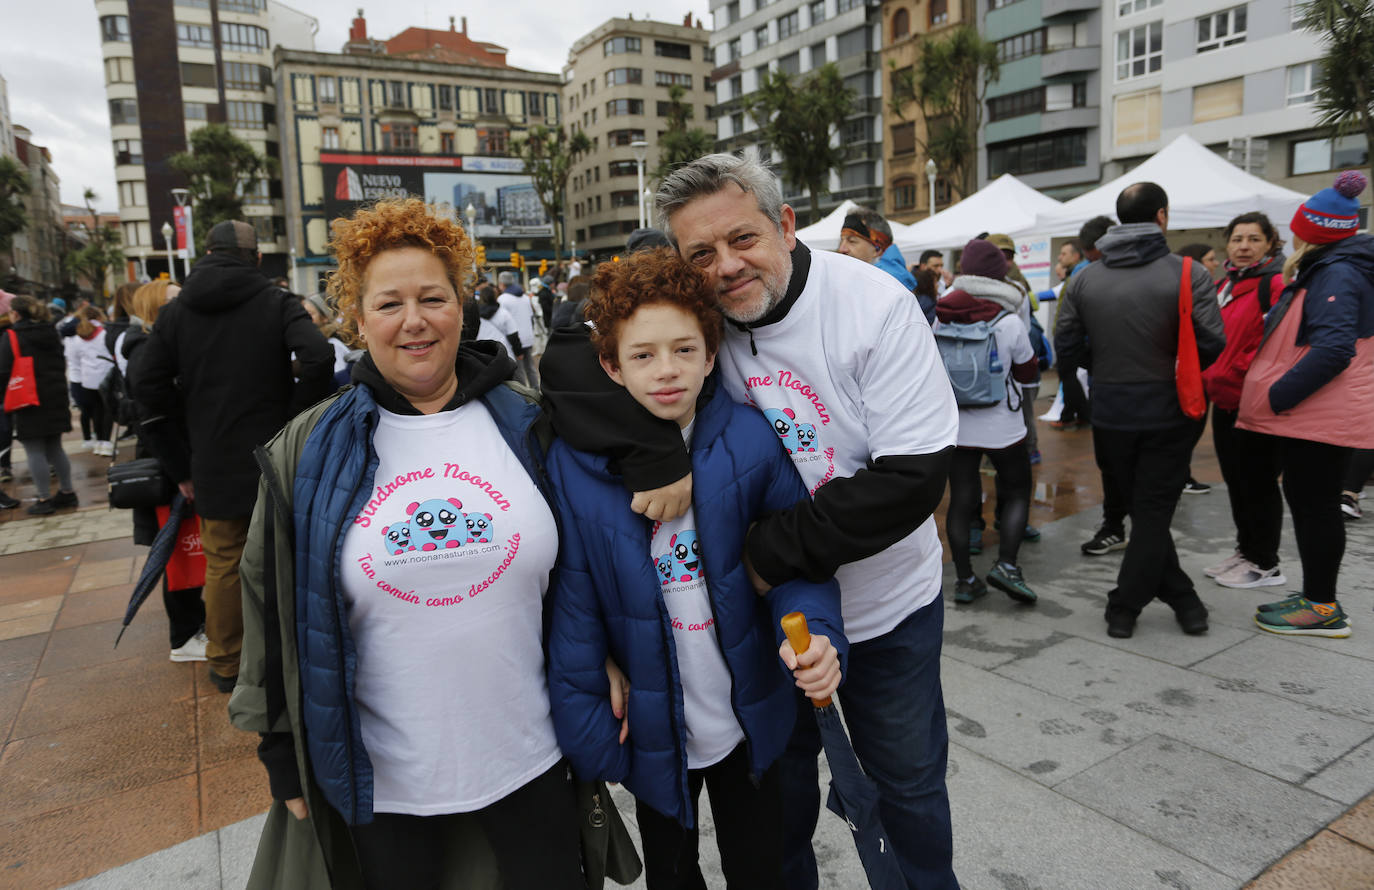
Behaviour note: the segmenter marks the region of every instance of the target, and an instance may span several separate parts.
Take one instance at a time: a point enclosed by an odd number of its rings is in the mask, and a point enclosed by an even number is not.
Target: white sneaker
[[[113,456],[114,452],[114,447],[112,442],[103,440],[96,443],[94,450],[94,454],[101,456]]]
[[[1236,551],[1230,556],[1221,562],[1205,569],[1204,573],[1207,577],[1216,578],[1234,568],[1239,564],[1246,561],[1240,552]]]
[[[88,438],[83,440],[82,445],[84,450],[91,451],[96,451],[98,442],[95,438]]]
[[[187,640],[182,646],[171,650],[169,658],[173,662],[207,661],[206,650],[208,640],[204,632],[200,631]]]
[[[1247,560],[1243,560],[1238,564],[1226,572],[1214,578],[1215,582],[1223,586],[1239,589],[1245,589],[1283,585],[1288,583],[1277,565],[1268,570],[1263,570]]]

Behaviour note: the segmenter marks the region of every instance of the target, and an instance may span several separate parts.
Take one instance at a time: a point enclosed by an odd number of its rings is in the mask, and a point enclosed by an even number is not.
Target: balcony
[[[1071,47],[1043,53],[1041,57],[1041,78],[1047,80],[1067,75],[1098,70],[1101,64],[1101,46],[1086,46],[1084,47]]]
[[[1070,108],[1060,110],[1044,112],[1040,119],[1040,132],[1049,133],[1077,129],[1090,129],[1098,127],[1100,123],[1101,110],[1098,106]]]
[[[735,59],[730,62],[716,68],[710,72],[709,79],[713,84],[739,73],[741,69],[739,60]]]
[[[1041,9],[1041,17],[1047,21],[1058,16],[1074,13],[1088,12],[1100,9],[1102,5],[1099,0],[1042,0]]]

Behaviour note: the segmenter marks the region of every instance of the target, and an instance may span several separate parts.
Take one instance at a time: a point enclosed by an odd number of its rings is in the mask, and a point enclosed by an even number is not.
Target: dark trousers
[[[1103,492],[1103,514],[1102,529],[1118,533],[1121,537],[1125,538],[1125,520],[1127,516],[1127,498],[1117,477],[1109,471],[1101,468],[1100,461],[1099,466]]]
[[[1090,423],[1089,400],[1077,376],[1077,366],[1060,363],[1059,374],[1063,392],[1063,403],[1060,421],[1066,423],[1075,421],[1086,424]]]
[[[1374,449],[1353,449],[1349,457],[1347,471],[1342,490],[1355,493],[1361,492],[1369,479],[1374,473]]]
[[[182,646],[205,625],[206,616],[201,587],[186,588],[179,590],[169,590],[165,573],[162,579],[162,597],[169,624],[169,637],[171,648],[175,649]]]
[[[913,613],[887,634],[851,645],[848,660],[849,674],[838,695],[857,758],[878,787],[880,817],[909,888],[916,890],[959,890],[952,866],[952,831],[946,780],[948,740],[939,669],[944,601],[940,599]],[[784,874],[789,890],[818,890],[817,864],[811,840],[821,810],[817,760],[822,744],[810,700],[797,693],[798,718],[786,752],[778,765],[784,804]]]
[[[776,765],[763,773],[756,784],[750,773],[746,746],[742,743],[728,757],[712,766],[687,772],[694,824],[699,824],[696,802],[704,784],[709,796],[716,839],[727,889],[733,890],[782,890],[783,828],[782,796]],[[636,814],[643,850],[647,890],[706,890],[707,886],[699,866],[699,829],[687,829],[675,819],[662,814],[645,804],[636,802]]]
[[[1345,548],[1345,530],[1339,499],[1351,449],[1307,440],[1275,437],[1283,475],[1282,488],[1291,513],[1294,533],[1303,569],[1303,594],[1310,602],[1329,603],[1336,601],[1338,572]]]
[[[1181,568],[1170,531],[1171,521],[1187,477],[1189,458],[1197,436],[1197,423],[1191,421],[1161,430],[1118,430],[1093,427],[1095,457],[1100,468],[1114,475],[1125,498],[1133,529],[1118,574],[1117,587],[1108,593],[1108,611],[1118,610],[1135,616],[1156,597],[1176,610],[1201,604],[1191,580]]]
[[[76,405],[79,410],[81,428],[83,440],[90,440],[92,436],[92,420],[83,394],[84,390],[80,383],[75,381],[69,381],[69,389],[72,403]]]
[[[1248,560],[1266,571],[1277,565],[1283,513],[1283,503],[1278,481],[1280,466],[1277,442],[1274,438],[1235,427],[1237,413],[1214,407],[1212,415],[1213,441],[1223,479],[1226,483],[1231,512],[1237,532],[1237,550]]]
[[[7,412],[0,411],[0,468],[11,469],[12,465],[13,424],[11,414]]]
[[[473,814],[494,851],[505,890],[585,890],[580,863],[579,817],[574,790],[563,762],[498,801]],[[455,815],[423,816],[377,813],[371,823],[350,828],[367,890],[437,890],[443,885],[446,839],[454,829]]]
[[[947,509],[946,532],[958,576],[965,579],[974,575],[969,550],[969,528],[976,518],[980,518],[982,486],[980,468],[982,454],[987,454],[997,474],[997,514],[1000,521],[998,560],[1015,565],[1028,517],[1031,488],[1031,469],[1026,442],[1022,441],[1003,449],[957,448],[952,459],[949,477],[949,499]]]
[[[98,390],[81,387],[77,401],[82,417],[83,434],[87,427],[86,421],[89,417],[90,431],[97,441],[110,441],[112,426],[112,420],[108,415],[102,398]]]

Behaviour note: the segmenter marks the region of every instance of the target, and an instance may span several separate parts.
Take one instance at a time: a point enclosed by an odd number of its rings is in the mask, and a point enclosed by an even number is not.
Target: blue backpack
[[[937,346],[951,383],[959,407],[985,407],[998,404],[1007,396],[1004,367],[998,354],[994,328],[999,321],[1010,313],[1004,310],[990,321],[966,323],[953,323],[939,322],[933,330]]]

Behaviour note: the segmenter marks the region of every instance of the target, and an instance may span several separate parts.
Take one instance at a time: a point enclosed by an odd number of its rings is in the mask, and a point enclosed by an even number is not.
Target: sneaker
[[[78,506],[78,497],[74,491],[64,492],[59,490],[51,499],[53,506],[58,509]]]
[[[170,661],[175,662],[182,662],[205,661],[208,640],[203,631],[199,631],[179,647],[170,650]]]
[[[1281,586],[1287,583],[1277,564],[1269,570],[1264,570],[1248,560],[1243,560],[1227,571],[1213,577],[1216,583],[1226,587],[1241,589],[1275,586]]]
[[[1081,551],[1086,555],[1104,555],[1110,552],[1125,549],[1127,545],[1127,539],[1122,531],[1109,530],[1105,528],[1099,530],[1092,539],[1081,546]]]
[[[208,673],[212,683],[219,692],[224,693],[232,693],[237,683],[237,674],[231,677],[224,677],[218,674],[211,668]]]
[[[12,468],[8,466],[0,467],[0,483],[8,482],[12,482],[14,479]]]
[[[1286,599],[1261,604],[1257,607],[1257,611],[1262,612],[1269,612],[1281,610],[1291,604],[1292,600],[1302,597],[1302,591],[1294,591],[1287,595]]]
[[[986,584],[975,576],[968,580],[961,579],[956,581],[954,595],[955,603],[967,604],[985,595],[988,591]]]
[[[1186,483],[1182,490],[1184,494],[1208,494],[1211,490],[1211,486],[1207,484],[1199,482],[1190,477]]]
[[[1204,573],[1207,577],[1214,578],[1231,570],[1241,563],[1247,561],[1238,550],[1219,563],[1204,569]]]
[[[1362,518],[1362,511],[1360,507],[1356,496],[1347,492],[1343,492],[1341,496],[1341,509],[1344,519],[1349,520],[1357,520]],[[0,476],[1,481],[4,476]]]
[[[969,534],[969,553],[972,555],[977,555],[982,553],[982,546],[983,530],[980,528],[971,528]]]
[[[93,437],[83,439],[82,445],[84,450],[89,451],[94,451],[99,441]]]
[[[100,456],[114,456],[115,452],[115,448],[113,442],[103,440],[97,443],[94,453]]]
[[[56,508],[52,498],[38,500],[26,510],[27,514],[37,516],[54,514]]]
[[[1288,599],[1281,608],[1256,613],[1254,621],[1262,630],[1277,634],[1319,636],[1334,638],[1348,638],[1352,633],[1343,610],[1338,603],[1314,603],[1301,596]]]
[[[1019,567],[998,561],[986,576],[987,583],[1005,592],[1014,600],[1024,603],[1035,603],[1038,597],[1034,592],[1025,582]]]
[[[0,510],[7,510],[16,508],[21,505],[21,501],[0,492]]]
[[[1041,531],[1037,528],[1028,524],[1026,525],[1023,535],[1023,541],[1030,542],[1035,542],[1040,540],[1041,536]]]

